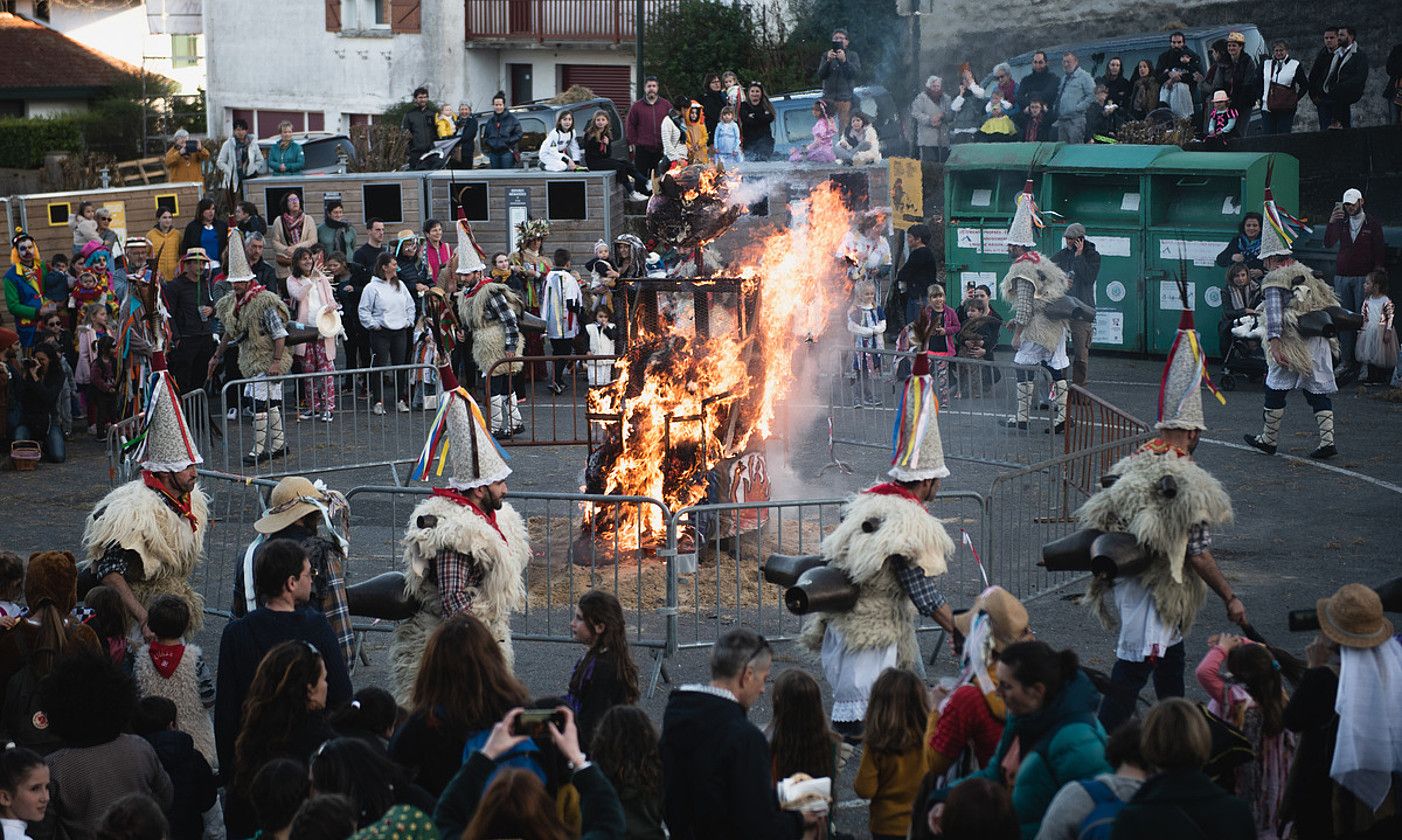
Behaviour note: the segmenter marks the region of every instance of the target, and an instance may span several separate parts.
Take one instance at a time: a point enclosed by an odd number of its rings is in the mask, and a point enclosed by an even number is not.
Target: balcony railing
[[[466,40],[495,40],[549,42],[595,42],[612,43],[631,42],[635,35],[636,0],[466,0]],[[679,0],[643,0],[644,20],[651,20],[659,10],[675,6]]]

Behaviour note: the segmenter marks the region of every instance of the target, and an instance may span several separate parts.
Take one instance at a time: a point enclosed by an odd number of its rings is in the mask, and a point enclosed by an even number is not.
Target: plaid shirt
[[[1264,310],[1267,340],[1281,337],[1283,330],[1284,312],[1289,294],[1286,290],[1276,287],[1271,287],[1264,290]]]
[[[1212,537],[1206,523],[1202,522],[1190,527],[1186,554],[1189,558],[1206,553],[1212,547]]]
[[[333,629],[348,668],[353,666],[355,650],[354,631],[346,593],[344,566],[344,557],[336,543],[319,536],[315,536],[302,542],[311,558],[314,576],[324,578],[314,582],[314,588],[320,591],[320,609]]]
[[[485,304],[486,316],[490,319],[498,320],[503,326],[505,333],[505,343],[508,348],[519,348],[520,333],[516,312],[510,305],[505,296],[497,291],[493,290],[488,292],[489,297]]]
[[[894,565],[894,570],[901,586],[921,615],[932,616],[947,602],[935,586],[932,578],[927,577],[919,566],[905,561],[897,561]]]
[[[470,554],[460,553],[449,548],[439,552],[434,559],[443,619],[470,609],[482,584],[484,576],[483,571]]]

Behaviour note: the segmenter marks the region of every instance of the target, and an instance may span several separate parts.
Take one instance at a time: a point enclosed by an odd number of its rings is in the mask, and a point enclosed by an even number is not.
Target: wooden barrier
[[[5,242],[13,238],[17,226],[22,226],[36,241],[42,254],[71,253],[73,239],[68,220],[84,200],[113,211],[113,227],[121,235],[144,235],[155,226],[159,209],[168,208],[174,213],[176,226],[182,228],[192,218],[204,185],[192,182],[182,182],[11,196],[3,200],[4,210]]]
[[[552,232],[544,247],[547,258],[557,247],[570,250],[576,268],[591,258],[593,245],[599,240],[611,241],[624,227],[624,198],[612,172],[547,172],[539,170],[502,170],[478,169],[434,172],[427,177],[429,204],[433,217],[449,222],[456,217],[459,205],[464,207],[480,246],[489,254],[513,250],[515,221],[528,217],[548,219]]]
[[[246,182],[245,197],[255,204],[270,225],[279,214],[283,196],[292,190],[300,194],[304,211],[320,223],[324,221],[327,200],[338,199],[344,204],[345,220],[355,228],[358,245],[366,242],[365,221],[372,216],[385,222],[387,239],[392,241],[396,231],[408,228],[419,234],[426,218],[423,200],[424,173],[406,172],[383,172],[284,177],[265,176]]]

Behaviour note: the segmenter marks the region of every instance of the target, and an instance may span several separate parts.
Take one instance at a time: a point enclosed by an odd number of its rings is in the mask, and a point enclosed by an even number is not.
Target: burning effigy
[[[662,500],[671,511],[706,502],[759,501],[770,498],[764,445],[778,433],[781,411],[796,382],[796,357],[826,328],[828,316],[844,299],[846,279],[842,263],[834,258],[855,219],[838,187],[827,182],[793,205],[790,224],[740,247],[716,275],[705,274],[703,250],[728,230],[746,210],[733,172],[696,166],[675,172],[649,210],[649,233],[662,246],[693,255],[693,275],[622,280],[626,311],[616,313],[628,341],[616,364],[614,381],[588,391],[589,420],[602,430],[602,441],[592,448],[585,472],[586,493],[643,496]],[[665,542],[665,514],[653,505],[586,511],[587,538],[616,549],[647,551]],[[762,510],[730,511],[717,532],[724,538],[762,525]]]

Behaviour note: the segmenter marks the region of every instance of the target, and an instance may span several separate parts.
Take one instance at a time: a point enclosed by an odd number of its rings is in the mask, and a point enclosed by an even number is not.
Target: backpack
[[[1091,779],[1078,782],[1093,802],[1093,807],[1079,825],[1077,836],[1078,840],[1109,840],[1117,816],[1127,803],[1121,800],[1107,784],[1097,779]]]
[[[23,664],[21,668],[11,676],[6,686],[3,707],[0,717],[5,732],[16,745],[31,749],[43,756],[63,746],[62,741],[49,728],[47,716],[40,704],[38,689],[39,680],[32,670],[32,657],[25,634],[21,632],[15,636]]]

